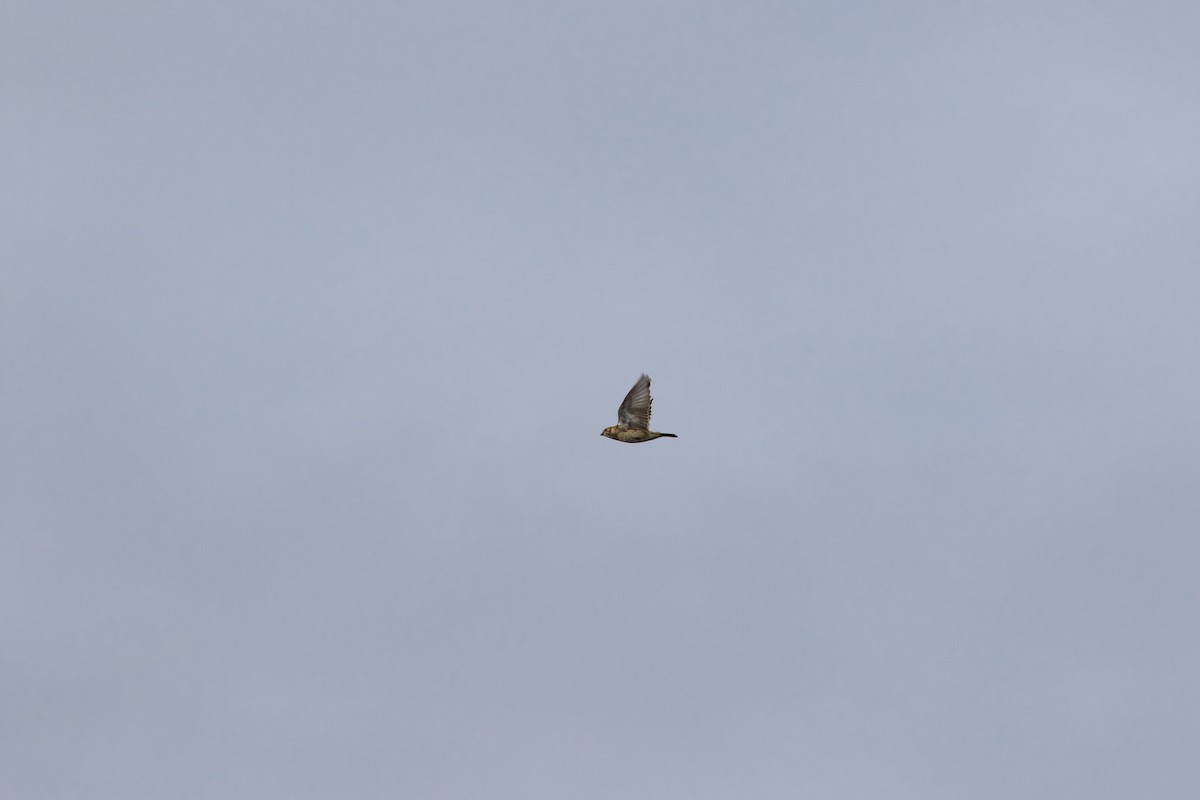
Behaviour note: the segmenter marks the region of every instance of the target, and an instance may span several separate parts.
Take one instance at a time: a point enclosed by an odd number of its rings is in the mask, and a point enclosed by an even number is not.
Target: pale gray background
[[[1192,3],[1038,3],[270,3],[6,2],[0,23],[3,92],[2,529],[0,560],[0,796],[7,798],[1194,798],[1200,795],[1200,423],[1200,5]],[[681,437],[632,447],[598,437],[640,371],[654,377],[656,427]]]

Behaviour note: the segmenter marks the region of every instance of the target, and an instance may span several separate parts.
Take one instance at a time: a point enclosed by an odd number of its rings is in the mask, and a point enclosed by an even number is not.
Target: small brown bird
[[[652,401],[650,393],[650,377],[643,373],[625,397],[618,410],[618,424],[604,429],[600,435],[622,442],[633,443],[648,441],[662,437],[678,438],[675,434],[649,431]]]

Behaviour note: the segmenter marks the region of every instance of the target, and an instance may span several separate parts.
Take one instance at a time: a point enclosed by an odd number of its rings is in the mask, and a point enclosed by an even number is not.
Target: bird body
[[[649,431],[652,401],[650,393],[650,377],[643,373],[630,390],[618,409],[618,424],[604,429],[600,435],[619,441],[630,443],[636,443],[648,441],[663,437],[677,438],[675,434]]]
[[[664,437],[677,438],[676,434],[655,432],[647,430],[634,428],[627,426],[618,425],[608,427],[603,431],[602,435],[615,440],[630,443],[638,443]]]

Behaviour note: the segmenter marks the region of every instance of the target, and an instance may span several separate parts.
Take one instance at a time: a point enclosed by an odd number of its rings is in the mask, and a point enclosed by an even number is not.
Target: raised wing
[[[643,373],[633,386],[621,404],[618,411],[618,423],[648,430],[650,421],[652,401],[650,393],[650,377]]]

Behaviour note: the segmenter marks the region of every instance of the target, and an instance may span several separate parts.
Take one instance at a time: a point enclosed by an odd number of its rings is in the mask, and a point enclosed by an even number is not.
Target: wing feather
[[[618,416],[619,423],[646,430],[649,429],[652,401],[650,393],[650,377],[643,373],[630,390],[619,407]]]

